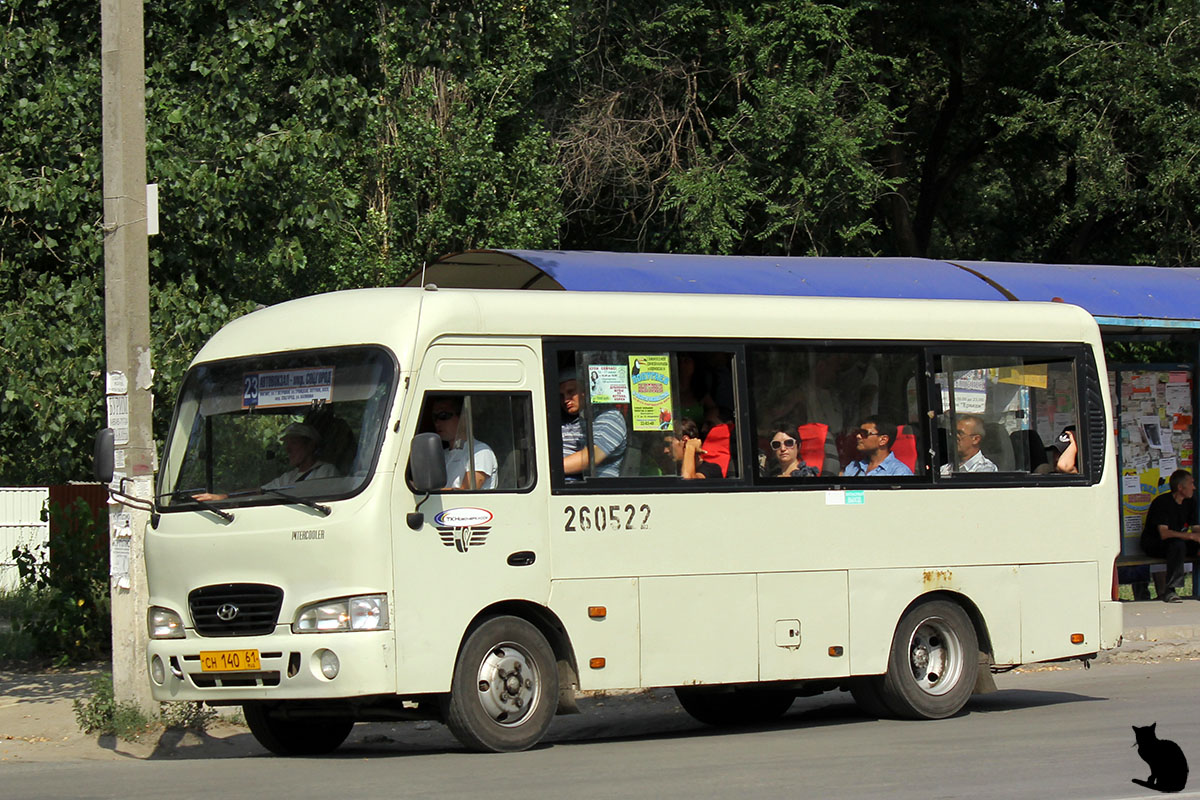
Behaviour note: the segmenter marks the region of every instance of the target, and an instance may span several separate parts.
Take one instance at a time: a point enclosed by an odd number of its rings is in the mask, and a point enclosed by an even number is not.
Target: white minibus
[[[952,716],[1000,670],[1028,662],[1087,658],[1119,642],[1122,612],[1111,596],[1118,510],[1110,404],[1099,331],[1087,312],[1065,304],[436,288],[431,286],[337,292],[283,303],[230,322],[199,351],[184,380],[159,467],[157,510],[144,547],[150,590],[148,661],[155,698],[240,706],[257,741],[276,754],[323,754],[340,746],[356,721],[437,719],[471,749],[514,752],[538,743],[557,713],[571,713],[579,691],[674,687],[685,711],[712,725],[760,723],[782,716],[796,697],[841,688],[873,715],[916,719]]]

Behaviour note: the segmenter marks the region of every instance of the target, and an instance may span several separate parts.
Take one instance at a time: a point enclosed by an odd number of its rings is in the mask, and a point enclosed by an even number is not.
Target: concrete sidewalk
[[[1167,603],[1157,600],[1124,602],[1124,632],[1122,645],[1116,650],[1102,652],[1096,659],[1097,663],[1114,663],[1163,659],[1200,657],[1200,602],[1188,597],[1177,603]]]
[[[204,734],[158,730],[133,743],[81,733],[76,722],[72,701],[87,699],[91,694],[89,679],[107,667],[98,665],[91,669],[36,672],[0,671],[0,761],[53,761],[122,758],[202,758],[261,755],[266,753],[244,727],[222,720]],[[1101,653],[1094,663],[1148,662],[1200,658],[1200,602],[1189,599],[1172,605],[1155,600],[1124,603],[1124,641],[1118,649]],[[373,735],[365,727],[362,736]]]

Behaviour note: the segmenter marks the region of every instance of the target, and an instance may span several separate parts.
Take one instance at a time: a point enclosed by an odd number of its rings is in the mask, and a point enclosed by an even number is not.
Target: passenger
[[[578,480],[588,470],[591,461],[586,446],[588,436],[584,419],[580,414],[582,402],[577,377],[573,370],[561,373],[559,386],[562,410],[564,415],[561,427],[563,450],[563,470],[569,480]],[[596,467],[595,473],[596,477],[618,477],[626,449],[627,429],[624,417],[615,409],[608,409],[597,413],[593,421],[592,452]]]
[[[677,360],[680,374],[677,382],[679,395],[678,400],[682,418],[710,422],[716,421],[716,406],[696,372],[696,359],[692,354],[684,352],[678,355]]]
[[[1064,474],[1078,474],[1078,448],[1075,433],[1075,426],[1066,426],[1048,450],[1048,456],[1053,451],[1052,463],[1054,463],[1054,472]]]
[[[320,434],[313,426],[302,423],[291,423],[284,431],[282,439],[291,469],[262,486],[260,490],[278,490],[291,488],[302,481],[338,477],[338,472],[334,466],[318,459],[316,455],[317,447],[320,441]],[[228,493],[199,493],[191,496],[196,500],[205,501],[214,501],[228,499]],[[242,494],[253,494],[257,492],[252,490]]]
[[[473,471],[464,438],[458,436],[463,400],[460,396],[434,397],[429,405],[434,428],[443,442],[447,480],[446,489],[486,490],[495,489],[498,463],[493,451],[486,443],[475,438],[473,448]]]
[[[984,434],[984,426],[982,418],[976,415],[958,415],[956,428],[957,448],[959,459],[955,472],[997,472],[997,467],[994,462],[984,456],[980,448]],[[945,477],[951,474],[951,465],[948,463],[941,465],[940,472]]]
[[[719,479],[723,477],[720,467],[716,464],[702,459],[706,452],[703,448],[698,426],[692,419],[683,419],[676,427],[674,435],[667,438],[664,452],[670,455],[679,468],[679,475],[684,479]]]
[[[777,423],[773,430],[773,434],[770,443],[777,464],[767,472],[766,477],[781,478],[797,478],[816,477],[820,475],[820,470],[807,465],[801,458],[801,442],[798,434],[799,426],[789,423]]]
[[[1167,560],[1166,590],[1162,597],[1165,602],[1174,603],[1182,601],[1177,592],[1184,584],[1184,564],[1186,559],[1195,558],[1200,550],[1200,525],[1192,524],[1195,517],[1195,482],[1193,476],[1186,470],[1179,469],[1172,473],[1169,479],[1169,493],[1159,495],[1150,504],[1141,538],[1141,545],[1144,552],[1151,557],[1163,558]]]
[[[891,453],[891,446],[896,434],[896,426],[883,424],[874,419],[866,419],[854,433],[856,441],[856,449],[859,459],[850,462],[841,474],[845,476],[911,476],[912,470]]]

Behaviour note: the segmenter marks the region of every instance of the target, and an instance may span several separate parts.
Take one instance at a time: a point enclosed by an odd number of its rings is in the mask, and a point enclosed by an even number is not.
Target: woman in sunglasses
[[[800,440],[798,434],[799,426],[789,423],[779,423],[773,429],[770,446],[777,463],[769,472],[767,477],[794,478],[817,477],[820,473],[819,469],[808,466],[801,458],[800,449]]]

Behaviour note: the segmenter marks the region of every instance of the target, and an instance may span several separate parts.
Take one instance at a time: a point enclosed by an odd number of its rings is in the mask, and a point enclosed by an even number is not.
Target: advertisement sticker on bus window
[[[331,401],[334,367],[314,367],[302,369],[263,371],[243,374],[243,408],[263,408],[306,405]]]
[[[969,370],[961,372],[956,372],[954,380],[954,408],[957,413],[983,414],[986,410],[987,402],[986,376],[984,370]],[[942,404],[944,409],[949,410],[951,406],[948,389],[942,384]]]
[[[865,490],[852,490],[838,491],[834,490],[832,491],[826,491],[826,505],[865,505]]]
[[[592,365],[587,368],[588,380],[588,394],[590,402],[594,404],[613,404],[629,402],[629,393],[625,367],[621,365]]]
[[[633,355],[629,356],[633,430],[640,431],[670,430],[673,426],[671,407],[671,384],[669,355]]]

